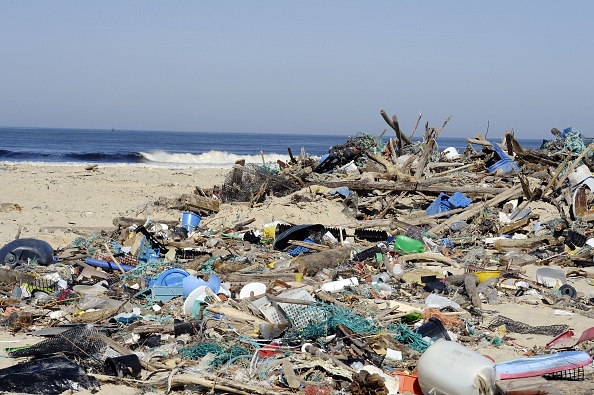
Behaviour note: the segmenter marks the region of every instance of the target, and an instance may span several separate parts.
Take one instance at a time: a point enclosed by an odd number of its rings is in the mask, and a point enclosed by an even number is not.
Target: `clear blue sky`
[[[489,121],[489,137],[497,138],[512,127],[520,138],[547,138],[551,128],[575,127],[588,136],[594,135],[594,31],[592,24],[594,2],[588,1],[371,1],[150,1],[54,1],[0,0],[0,125],[15,126],[121,129],[349,134],[360,132],[379,134],[387,126],[378,112],[383,108],[390,115],[398,115],[403,130],[411,132],[420,111],[423,115],[422,122],[438,128],[450,113],[454,115],[441,137],[466,137],[485,132]]]

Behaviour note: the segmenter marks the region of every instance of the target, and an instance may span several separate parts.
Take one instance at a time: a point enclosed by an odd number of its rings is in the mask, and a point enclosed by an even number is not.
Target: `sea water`
[[[45,128],[16,128],[2,127],[0,131],[0,163],[25,162],[60,164],[78,164],[82,163],[112,165],[139,164],[154,167],[231,167],[237,160],[245,159],[247,163],[262,163],[262,155],[266,163],[276,163],[278,159],[287,162],[289,158],[288,147],[296,157],[302,152],[311,157],[321,157],[327,153],[330,147],[343,144],[351,137],[357,137],[358,133],[325,135],[313,134],[278,134],[223,132],[189,132],[167,131],[69,129]],[[440,151],[452,145],[461,153],[467,145],[465,138],[445,138],[436,140]],[[539,148],[543,140],[518,140],[524,148]],[[383,142],[389,138],[384,136]]]

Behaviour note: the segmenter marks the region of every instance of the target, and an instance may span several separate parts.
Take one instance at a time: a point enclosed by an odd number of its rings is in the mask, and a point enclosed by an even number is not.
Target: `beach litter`
[[[573,128],[555,135],[538,150],[525,150],[510,131],[498,143],[475,135],[462,153],[451,147],[441,153],[435,141],[448,122],[438,129],[426,126],[422,140],[413,142],[382,109],[381,115],[396,134],[387,141],[363,133],[331,148],[321,160],[303,154],[277,166],[235,164],[220,187],[210,189],[198,187],[184,195],[155,201],[155,207],[175,211],[175,218],[162,221],[146,216],[114,218],[112,231],[80,234],[66,248],[55,248],[39,240],[17,238],[0,249],[2,328],[13,334],[28,334],[40,341],[5,347],[5,358],[15,361],[10,368],[0,369],[0,391],[51,393],[94,388],[110,382],[132,387],[140,393],[185,393],[290,394],[520,394],[592,393],[592,337],[594,299],[591,194],[591,146]],[[324,215],[300,224],[270,216],[273,204],[305,211],[318,207],[338,207],[346,222],[323,221]],[[582,328],[574,329],[575,317],[583,319]],[[18,378],[25,373],[36,380]]]

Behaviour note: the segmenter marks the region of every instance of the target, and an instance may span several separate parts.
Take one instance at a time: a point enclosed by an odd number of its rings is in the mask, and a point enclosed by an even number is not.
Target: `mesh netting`
[[[96,252],[101,250],[102,246],[106,243],[111,243],[109,237],[93,233],[87,237],[83,237],[81,236],[76,238],[71,242],[70,247],[77,247],[82,246],[88,251],[89,255],[93,256]]]
[[[535,334],[551,336],[555,336],[568,330],[570,326],[566,325],[559,325],[537,326],[532,326],[521,322],[515,321],[507,317],[501,316],[497,316],[487,325],[491,328],[504,325],[507,331],[523,334]]]
[[[182,268],[185,264],[178,262],[166,262],[154,259],[156,260],[150,260],[147,262],[142,262],[138,264],[131,270],[120,276],[121,281],[126,281],[135,280],[142,277],[147,278],[153,279],[157,279],[158,277],[164,270],[172,268]]]
[[[102,352],[107,348],[107,344],[100,338],[97,330],[91,325],[80,325],[66,331],[56,336],[38,343],[34,345],[22,348],[10,349],[7,353],[12,357],[40,357],[58,353],[62,353],[70,355],[75,355],[83,357],[89,357]]]
[[[400,342],[407,345],[414,350],[418,352],[422,353],[427,350],[430,345],[430,343],[424,340],[421,334],[413,331],[407,326],[400,323],[390,324],[388,330],[391,336]]]
[[[201,358],[210,353],[214,355],[211,365],[215,367],[219,367],[225,364],[234,358],[251,353],[243,347],[236,345],[229,345],[213,342],[205,342],[192,347],[183,348],[179,350],[179,353],[182,358],[191,359],[196,359]]]
[[[293,332],[293,336],[305,339],[316,339],[330,335],[335,333],[339,324],[343,324],[352,331],[358,334],[367,334],[376,333],[379,329],[371,320],[363,317],[346,308],[340,306],[323,303],[315,303],[299,309],[289,318],[294,327],[301,329]]]
[[[363,133],[359,133],[356,137],[349,137],[344,144],[335,145],[329,148],[329,152],[331,153],[344,151],[346,149],[353,148],[357,149],[362,152],[367,151],[371,151],[375,153],[380,153],[384,150],[385,144],[381,139],[375,136],[368,134]]]
[[[286,196],[300,189],[300,185],[295,180],[288,178],[281,173],[276,174],[268,168],[257,164],[248,164],[244,166],[235,166],[227,176],[221,190],[221,195],[224,202],[250,202],[260,193],[271,194],[278,197]]]

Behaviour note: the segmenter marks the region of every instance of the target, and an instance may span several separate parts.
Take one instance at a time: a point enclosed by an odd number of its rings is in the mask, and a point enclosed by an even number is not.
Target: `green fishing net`
[[[213,342],[206,342],[194,346],[180,349],[179,353],[182,358],[195,360],[203,357],[210,353],[215,356],[210,365],[216,368],[224,365],[234,358],[244,355],[252,353],[245,348],[237,345],[229,345]]]

